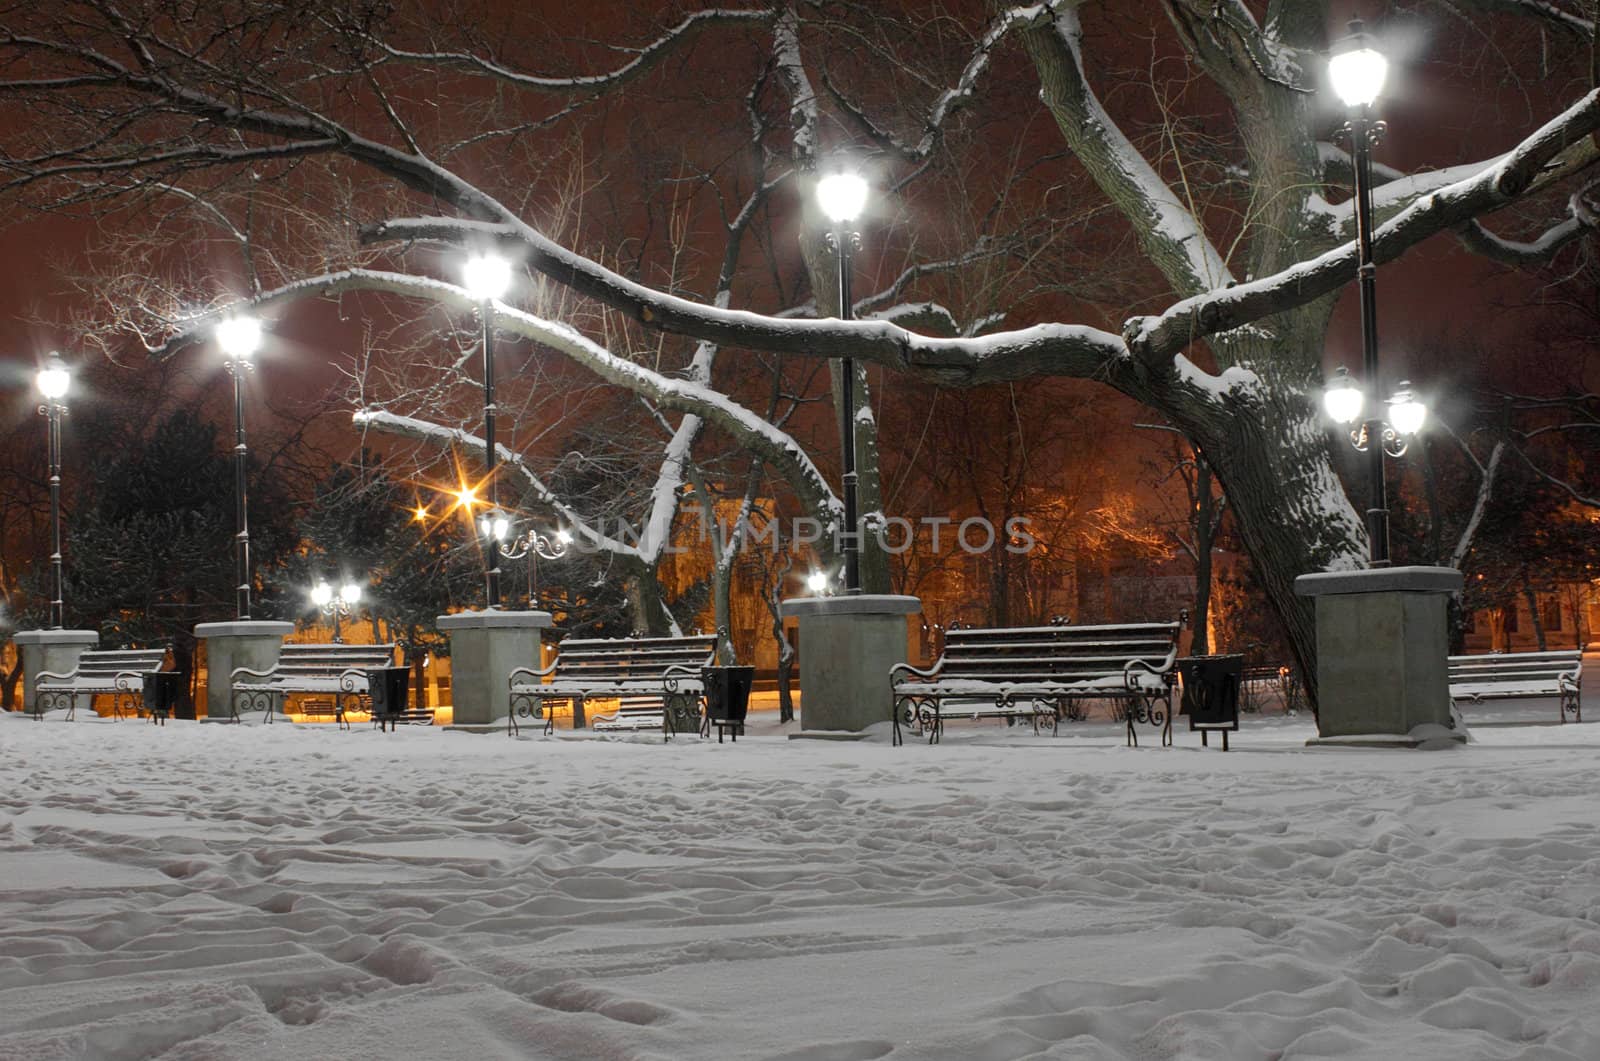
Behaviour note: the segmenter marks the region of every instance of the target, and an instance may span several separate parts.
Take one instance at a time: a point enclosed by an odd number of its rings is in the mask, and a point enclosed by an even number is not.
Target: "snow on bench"
[[[508,713],[508,736],[518,733],[517,716],[545,720],[544,734],[553,732],[553,719],[545,704],[551,700],[572,702],[576,706],[595,698],[618,699],[617,711],[596,715],[591,725],[595,731],[660,729],[667,740],[692,709],[695,714],[693,729],[699,731],[699,702],[704,692],[700,669],[715,662],[717,635],[695,635],[670,637],[564,639],[554,662],[542,669],[523,667],[513,670],[509,676],[511,709]]]
[[[1582,659],[1582,650],[1568,650],[1498,653],[1483,655],[1448,656],[1449,692],[1452,700],[1469,700],[1474,702],[1495,699],[1555,697],[1558,701],[1560,721],[1566,722],[1569,713],[1581,723],[1581,706],[1579,695]]]
[[[113,717],[119,720],[125,707],[136,715],[142,703],[144,674],[159,671],[163,665],[167,651],[164,647],[147,649],[91,650],[82,653],[72,671],[65,673],[41,671],[34,677],[33,716],[39,721],[47,711],[66,705],[65,721],[74,721],[78,695],[89,695],[91,704],[95,694],[107,694],[113,696]]]
[[[1042,723],[1055,733],[1059,714],[1075,699],[1128,698],[1126,715],[1128,744],[1137,745],[1135,722],[1145,721],[1162,727],[1162,745],[1171,744],[1172,691],[1181,622],[1064,626],[951,629],[946,633],[943,652],[931,668],[921,669],[907,663],[891,667],[893,744],[902,744],[901,722],[927,733],[930,744],[939,742],[946,717],[1001,717],[1030,719],[1036,731]]]
[[[272,723],[275,709],[280,710],[290,694],[320,694],[321,704],[312,703],[315,714],[326,714],[329,700],[335,722],[348,729],[346,700],[358,701],[368,690],[367,670],[390,667],[395,645],[357,645],[333,643],[329,644],[284,644],[276,665],[263,671],[239,666],[232,671],[230,709],[232,722],[241,722],[241,710],[263,710],[266,723]]]

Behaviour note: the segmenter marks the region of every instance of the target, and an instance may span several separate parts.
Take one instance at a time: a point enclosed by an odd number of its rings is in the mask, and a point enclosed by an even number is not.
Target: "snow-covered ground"
[[[1125,748],[1109,723],[1070,724],[1054,739],[986,722],[951,725],[943,745],[787,741],[766,714],[743,741],[519,739],[410,728],[393,735],[315,727],[0,720],[0,1058],[560,1058],[783,1059],[1258,1058],[1600,1059],[1600,724],[1477,728],[1478,744],[1452,751],[1307,750],[1308,719],[1250,719],[1227,755],[1180,731],[1176,748]]]

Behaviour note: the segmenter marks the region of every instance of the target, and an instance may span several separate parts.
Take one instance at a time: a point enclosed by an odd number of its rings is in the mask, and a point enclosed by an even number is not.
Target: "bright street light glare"
[[[325,581],[319,581],[312,589],[310,595],[313,603],[320,607],[327,605],[332,599],[332,587]]]
[[[818,182],[816,192],[819,204],[825,215],[836,223],[845,223],[853,221],[860,216],[865,205],[868,193],[868,185],[865,179],[856,174],[839,172],[825,176]]]
[[[36,385],[41,395],[52,401],[58,401],[66,395],[70,387],[71,376],[58,354],[52,353],[43,369],[38,372],[36,378]]]
[[[1402,435],[1412,435],[1420,431],[1426,418],[1426,406],[1416,399],[1403,380],[1400,388],[1390,400],[1389,420],[1394,429]]]
[[[1370,106],[1379,96],[1385,83],[1388,63],[1385,57],[1359,37],[1351,42],[1355,46],[1330,56],[1328,65],[1329,77],[1335,92],[1348,108]]]
[[[237,315],[226,318],[218,324],[215,330],[215,336],[224,353],[231,358],[248,359],[254,355],[262,342],[262,328],[259,320],[249,315]]]
[[[486,301],[500,298],[511,285],[511,267],[509,262],[495,254],[479,254],[468,258],[462,268],[463,284],[477,300]]]
[[[1342,424],[1351,424],[1360,416],[1364,402],[1364,397],[1362,392],[1349,377],[1345,369],[1341,367],[1324,393],[1324,405],[1329,416],[1336,422]]]

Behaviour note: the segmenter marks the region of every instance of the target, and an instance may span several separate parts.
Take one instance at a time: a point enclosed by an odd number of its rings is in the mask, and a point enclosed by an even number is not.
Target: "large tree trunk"
[[[1280,349],[1268,356],[1253,356],[1248,344],[1238,343],[1218,355],[1258,375],[1260,385],[1240,385],[1221,396],[1182,384],[1163,386],[1149,397],[1195,442],[1223,488],[1259,580],[1283,627],[1314,711],[1317,703],[1315,626],[1311,600],[1295,595],[1293,584],[1297,575],[1328,570],[1358,569],[1364,565],[1365,528],[1345,494],[1332,463],[1326,429],[1309,397],[1320,389],[1320,371],[1311,357],[1289,358]],[[1323,301],[1273,323],[1290,337],[1319,332],[1324,313]],[[1276,345],[1281,342],[1267,331],[1249,342]]]
[[[634,630],[645,635],[660,636],[672,634],[674,623],[664,601],[659,580],[653,567],[635,564],[627,576]]]

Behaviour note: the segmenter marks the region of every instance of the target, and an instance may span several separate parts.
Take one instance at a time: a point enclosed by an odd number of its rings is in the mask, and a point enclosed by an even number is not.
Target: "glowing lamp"
[[[1328,63],[1329,77],[1335,92],[1349,109],[1369,106],[1379,97],[1385,83],[1388,64],[1386,58],[1371,45],[1371,40],[1361,29],[1360,20],[1351,22],[1351,34],[1338,44]]]
[[[824,177],[818,182],[816,192],[819,205],[826,216],[835,223],[849,223],[861,215],[867,199],[868,187],[865,179],[853,173],[839,172]]]
[[[1423,427],[1427,411],[1425,405],[1414,397],[1410,390],[1408,381],[1402,381],[1398,390],[1389,401],[1389,423],[1401,435],[1414,435]]]
[[[1364,401],[1363,393],[1349,376],[1346,368],[1340,367],[1326,389],[1324,395],[1324,406],[1329,416],[1336,422],[1342,424],[1353,424],[1360,416]]]
[[[500,298],[511,285],[511,267],[509,262],[497,255],[489,254],[479,254],[468,258],[462,268],[463,284],[476,300],[487,301]]]
[[[248,360],[257,352],[262,340],[262,328],[259,320],[249,315],[235,315],[225,319],[216,326],[215,335],[219,345],[228,357],[237,360]]]
[[[54,403],[65,397],[70,387],[71,375],[57,353],[51,353],[45,367],[36,374],[36,385],[42,396]]]

